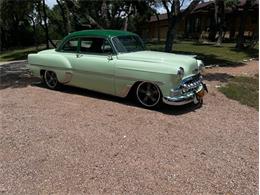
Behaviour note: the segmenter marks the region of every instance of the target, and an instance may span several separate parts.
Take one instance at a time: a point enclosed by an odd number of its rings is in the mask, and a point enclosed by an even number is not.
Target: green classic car
[[[42,78],[47,87],[51,89],[55,89],[61,84],[79,87],[121,97],[126,97],[129,93],[133,93],[140,104],[146,107],[156,107],[162,102],[171,105],[183,105],[192,102],[198,104],[202,102],[203,95],[206,90],[206,85],[202,83],[202,76],[199,74],[203,67],[202,61],[198,60],[193,56],[173,54],[146,50],[142,41],[138,35],[130,32],[114,30],[85,30],[71,33],[65,37],[57,49],[46,50],[33,54],[28,54],[28,66],[34,76]]]

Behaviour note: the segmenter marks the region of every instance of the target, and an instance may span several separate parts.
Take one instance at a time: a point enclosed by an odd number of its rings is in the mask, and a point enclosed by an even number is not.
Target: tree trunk
[[[4,42],[5,36],[3,28],[1,26],[0,31],[0,36],[1,34],[0,41],[0,51],[4,51],[3,50],[5,46],[4,47]]]
[[[215,10],[214,15],[215,23],[216,27],[214,28],[218,29],[219,27],[219,16],[218,18],[219,7],[218,3],[220,3],[216,0],[215,0],[214,5],[215,9],[214,12]],[[219,31],[219,34],[217,42],[219,41],[220,33]]]
[[[210,41],[215,41],[216,33],[216,25],[217,25],[215,20],[215,16],[212,14],[210,16],[210,29],[208,30],[210,30],[208,38]]]
[[[68,14],[66,14],[68,11],[65,7],[64,9],[64,6],[67,6],[63,4],[63,6],[59,0],[56,0],[57,3],[61,11],[61,13],[63,20],[63,25],[65,33],[66,34],[68,34],[70,31],[70,25],[69,18]],[[65,14],[65,9],[66,9],[66,13]]]
[[[224,23],[225,19],[225,11],[224,2],[222,1],[219,1],[215,3],[218,3],[218,6],[214,9],[218,9],[217,14],[219,13],[220,17],[217,15],[214,16],[216,17],[219,31],[219,34],[218,39],[216,43],[217,46],[220,46],[223,40]]]
[[[181,12],[180,9],[181,5],[180,0],[176,0],[171,2],[171,8],[170,10],[168,6],[166,0],[163,0],[162,2],[165,9],[166,9],[168,17],[168,28],[164,51],[167,52],[172,52],[172,48],[175,36],[176,26],[177,22],[183,17],[187,16],[196,6],[200,1],[201,0],[193,0],[190,4],[185,10]],[[184,2],[183,0],[182,4]]]
[[[45,4],[45,0],[42,0],[43,15],[44,27],[45,34],[46,40],[46,48],[49,49],[49,40],[50,42],[51,43],[53,47],[57,47],[56,46],[52,41],[49,36],[48,26],[47,21],[47,17]]]
[[[46,48],[49,49],[49,35],[47,22],[47,18],[45,6],[45,0],[42,0],[43,17],[44,26],[45,36],[46,44]]]
[[[15,14],[14,13],[13,22],[13,28],[14,28],[13,32],[16,32],[12,35],[12,39],[10,40],[14,43],[11,43],[11,45],[12,47],[15,42],[16,44],[16,46],[21,46],[20,39],[18,38],[20,35],[16,33],[19,32],[19,20],[17,15]],[[7,37],[7,43],[9,39]]]
[[[103,27],[92,18],[89,14],[85,14],[85,16],[89,21],[91,26],[95,28],[98,27],[96,28],[103,29]]]
[[[32,16],[28,14],[25,15],[31,20],[31,21],[33,25],[32,24],[33,32],[33,41],[35,48],[36,46],[36,51],[38,51],[37,37],[36,34],[36,26],[35,22],[34,18],[35,20],[34,16]]]
[[[242,10],[242,13],[240,13],[240,21],[239,32],[237,40],[236,48],[241,49],[245,48],[244,47],[244,43],[245,41],[244,36],[245,26],[245,22],[247,11],[247,9],[245,5],[243,12]]]
[[[172,48],[175,36],[175,31],[176,19],[172,19],[172,21],[170,21],[170,23],[168,27],[167,35],[165,44],[165,48],[164,51],[170,53],[172,52]]]
[[[157,42],[160,43],[160,21],[159,16],[156,12],[155,14],[157,19]]]
[[[128,25],[128,16],[126,16],[124,24],[124,29],[122,30],[127,31]]]
[[[36,47],[36,51],[38,51],[38,45],[37,40],[36,29],[36,25],[34,20],[33,23],[33,32],[34,46]]]
[[[108,28],[110,25],[110,23],[108,19],[108,10],[106,2],[106,0],[103,0],[101,8],[101,15],[104,20],[105,24],[103,24],[105,28]]]
[[[127,15],[125,19],[124,26],[124,31],[127,31],[128,27],[129,17],[131,13],[132,9],[132,4],[130,4],[129,9]]]

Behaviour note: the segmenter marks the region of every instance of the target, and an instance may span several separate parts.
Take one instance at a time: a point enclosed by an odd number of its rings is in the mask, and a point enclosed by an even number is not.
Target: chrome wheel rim
[[[147,107],[152,107],[156,105],[157,105],[160,100],[161,96],[159,88],[155,85],[151,83],[147,82],[142,82],[137,88],[136,94],[137,96],[138,101],[143,105]]]
[[[58,82],[57,78],[55,73],[51,71],[46,71],[44,75],[44,78],[46,83],[48,87],[54,89],[56,86]]]

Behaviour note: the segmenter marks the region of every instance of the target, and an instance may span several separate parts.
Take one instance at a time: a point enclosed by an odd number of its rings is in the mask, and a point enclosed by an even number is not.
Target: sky
[[[46,4],[51,8],[56,4],[57,4],[56,0],[46,0]],[[162,7],[160,8],[158,8],[158,12],[161,13],[166,13],[166,10]],[[188,0],[189,1],[186,0],[184,3],[183,7],[181,8],[185,8],[189,5],[190,1]]]
[[[46,0],[46,4],[51,8],[56,4],[57,4],[56,0]]]

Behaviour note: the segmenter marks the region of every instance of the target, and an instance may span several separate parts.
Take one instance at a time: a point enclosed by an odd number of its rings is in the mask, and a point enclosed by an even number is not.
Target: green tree
[[[100,29],[107,28],[130,30],[134,29],[138,29],[137,25],[142,23],[150,17],[151,9],[149,5],[149,1],[147,0],[138,1],[134,0],[113,0],[91,1],[87,1],[81,0],[77,1],[69,0],[58,0],[61,11],[63,19],[64,20],[70,21],[71,29],[79,30],[83,29],[87,29],[100,28]],[[68,10],[69,13],[65,14],[65,6]],[[66,18],[66,15],[72,16]]]
[[[185,1],[185,0],[179,1],[181,0],[161,0],[161,2],[167,13],[168,19],[168,28],[164,51],[167,52],[172,52],[172,47],[176,32],[176,25],[178,24],[182,17],[185,17],[189,12],[195,8],[200,1],[201,0],[195,0],[191,1],[190,5],[183,11],[181,13],[181,7],[184,5]]]
[[[33,12],[33,2],[29,1],[9,0],[0,1],[0,2],[1,34],[1,50],[5,49],[3,48],[8,48],[12,46],[17,46],[28,45],[32,44],[33,40],[29,37],[32,37],[33,32],[32,31],[30,20],[27,16],[29,14]]]
[[[53,47],[57,47],[56,46],[53,42],[49,35],[49,28],[48,21],[47,10],[49,10],[48,6],[46,6],[45,1],[46,0],[35,0],[36,7],[38,15],[39,23],[43,30],[44,30],[45,34],[46,49],[47,48],[51,47],[49,45],[49,41]]]
[[[67,33],[71,32],[71,18],[70,18],[68,6],[65,0],[56,0],[57,3],[60,9],[60,15],[62,16],[63,22],[62,21],[63,25],[64,33],[62,34],[69,34]],[[56,6],[55,8],[54,6],[53,11],[55,11]]]
[[[254,0],[247,0],[243,6],[242,8],[242,12],[240,14],[240,21],[239,32],[236,43],[236,48],[238,49],[242,49],[255,46],[255,44],[258,40],[258,35],[254,34],[252,38],[250,39],[252,39],[248,45],[246,43],[245,37],[244,35],[245,31],[245,27],[246,19],[249,9],[253,7],[254,5],[258,3],[258,1]]]
[[[216,26],[215,29],[217,29],[219,33],[218,38],[216,44],[218,46],[220,46],[224,38],[224,29],[226,17],[225,19],[225,12],[226,8],[235,9],[236,9],[237,5],[239,4],[239,0],[216,0],[214,1],[215,7],[215,22]]]

